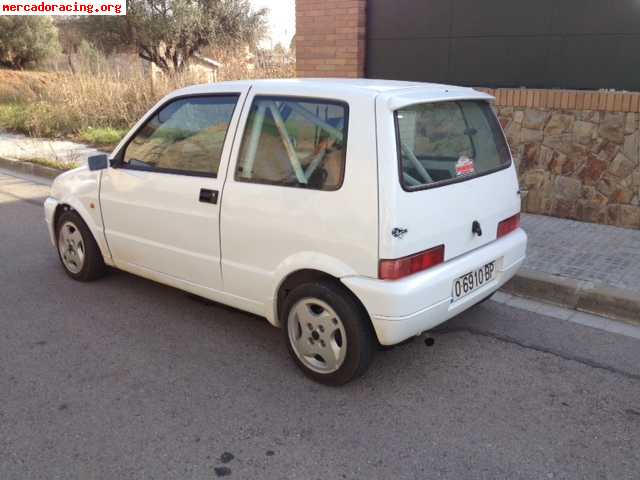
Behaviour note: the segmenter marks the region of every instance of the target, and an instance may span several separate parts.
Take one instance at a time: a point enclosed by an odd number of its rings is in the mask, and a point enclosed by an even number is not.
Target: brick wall
[[[616,92],[515,89],[480,89],[496,96],[496,109],[509,141],[518,169],[520,184],[527,192],[523,199],[523,211],[631,228],[640,228],[640,93]]]
[[[476,88],[496,97],[496,106],[557,109],[640,113],[640,92],[590,91],[535,89],[504,89]]]
[[[366,10],[366,0],[296,0],[296,68],[298,77],[363,77],[365,60]]]

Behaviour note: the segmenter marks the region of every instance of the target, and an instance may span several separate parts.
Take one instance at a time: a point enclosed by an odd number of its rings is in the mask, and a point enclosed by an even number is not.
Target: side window
[[[288,97],[256,97],[252,104],[243,139],[235,175],[235,180],[322,190],[336,190],[341,186],[344,173],[347,139],[348,108],[345,103]]]
[[[153,115],[129,143],[123,156],[123,166],[138,169],[157,171],[181,172],[201,174],[211,176],[217,175],[227,130],[239,95],[225,96],[195,97],[176,100],[166,105]]]

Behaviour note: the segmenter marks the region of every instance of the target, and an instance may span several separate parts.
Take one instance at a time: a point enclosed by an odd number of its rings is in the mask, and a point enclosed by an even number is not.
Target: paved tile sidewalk
[[[607,285],[640,293],[640,230],[635,230],[595,224],[538,215],[522,214],[522,224],[529,237],[528,256],[525,267],[529,269],[575,279],[584,282],[588,285],[599,286]]]

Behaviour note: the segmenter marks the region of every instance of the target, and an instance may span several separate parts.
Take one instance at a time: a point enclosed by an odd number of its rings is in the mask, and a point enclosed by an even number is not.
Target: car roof
[[[213,93],[238,89],[253,87],[260,91],[268,90],[278,94],[287,93],[293,95],[309,95],[313,93],[323,96],[334,96],[338,91],[342,97],[364,96],[375,97],[380,94],[407,94],[411,92],[419,92],[425,100],[442,98],[443,92],[460,98],[467,97],[473,98],[479,95],[488,98],[493,98],[471,88],[433,83],[357,78],[302,78],[298,79],[272,79],[232,81],[195,85],[173,92],[170,96]]]

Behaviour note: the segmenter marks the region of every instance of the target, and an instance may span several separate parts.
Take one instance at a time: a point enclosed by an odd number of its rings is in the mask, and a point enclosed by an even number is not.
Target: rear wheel
[[[346,383],[364,373],[371,362],[375,344],[372,330],[368,317],[356,300],[342,288],[330,282],[324,281],[300,285],[291,291],[284,301],[281,316],[283,330],[289,351],[296,363],[306,375],[319,382],[330,385],[340,385]]]
[[[74,210],[69,210],[62,213],[57,222],[57,242],[59,257],[65,271],[72,278],[79,281],[89,281],[94,280],[104,275],[106,268],[99,248],[89,229],[80,216]]]

